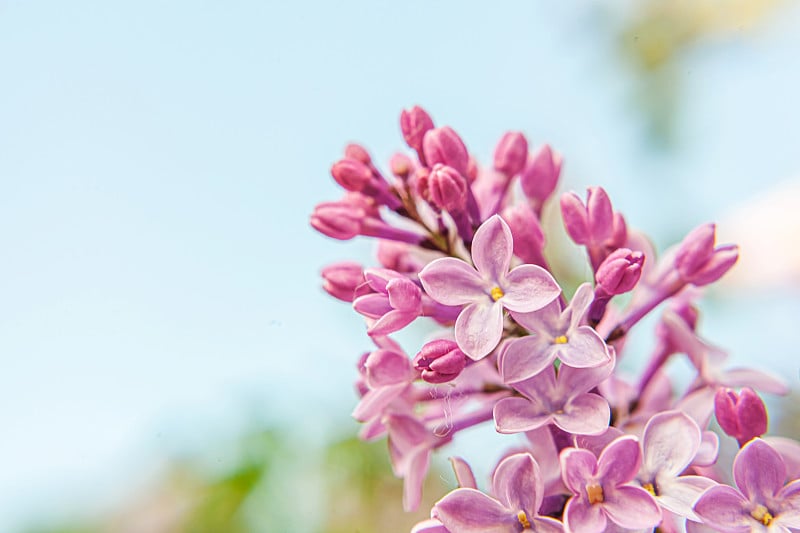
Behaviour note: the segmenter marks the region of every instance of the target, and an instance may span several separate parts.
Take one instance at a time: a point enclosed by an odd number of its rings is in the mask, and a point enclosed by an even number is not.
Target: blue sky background
[[[595,2],[312,2],[200,1],[74,2],[2,0],[0,4],[0,407],[0,530],[8,531],[39,515],[112,502],[155,472],[164,451],[201,447],[215,435],[238,431],[256,420],[287,422],[303,435],[323,438],[345,418],[355,401],[350,387],[357,355],[368,347],[360,318],[319,290],[318,272],[325,263],[354,256],[369,260],[370,242],[336,243],[312,233],[307,221],[314,204],[340,196],[327,171],[348,141],[363,141],[381,162],[403,146],[396,121],[402,107],[423,104],[439,123],[455,126],[473,152],[486,162],[498,137],[507,129],[525,130],[533,144],[549,142],[566,157],[564,188],[602,184],[631,224],[653,233],[659,245],[670,243],[699,223],[719,217],[769,185],[800,175],[796,142],[800,111],[798,4],[784,8],[736,37],[704,41],[684,55],[675,78],[682,88],[677,142],[669,151],[651,148],[640,112],[632,104],[636,75],[619,59],[614,29],[625,16]],[[798,299],[763,296],[730,307],[718,305],[719,319],[707,319],[714,338],[745,360],[768,337],[778,348],[788,338]],[[796,361],[774,352],[754,355],[792,370],[796,387]]]

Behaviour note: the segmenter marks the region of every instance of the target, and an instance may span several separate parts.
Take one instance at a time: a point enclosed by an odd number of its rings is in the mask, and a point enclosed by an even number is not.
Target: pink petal
[[[574,295],[569,305],[571,311],[570,322],[570,329],[575,329],[580,326],[580,323],[586,313],[594,298],[594,291],[590,283],[587,282],[579,286]]]
[[[429,519],[418,523],[411,529],[411,533],[450,533],[447,529],[439,520],[435,519]]]
[[[542,406],[523,398],[504,398],[497,402],[493,411],[496,429],[500,433],[510,434],[533,430],[547,424],[551,418],[550,414],[544,410]]]
[[[626,435],[615,440],[606,447],[598,459],[598,474],[602,480],[603,484],[618,485],[628,482],[633,479],[639,470],[641,462],[641,453],[638,440],[634,436]]]
[[[395,351],[384,349],[378,349],[369,354],[365,362],[365,366],[367,374],[367,382],[369,386],[373,388],[398,383],[410,381],[413,374],[411,363],[407,356],[401,353]]]
[[[560,367],[558,379],[559,389],[562,395],[567,397],[574,396],[588,392],[607,379],[613,370],[614,366],[614,361],[609,359],[605,364],[591,368],[574,368],[566,363]]]
[[[737,387],[748,386],[760,392],[769,393],[779,395],[784,395],[788,393],[789,389],[785,383],[780,379],[770,374],[758,370],[745,368],[739,369],[731,369],[724,372],[719,378],[719,383],[731,387]]]
[[[389,404],[403,392],[409,385],[406,383],[391,385],[378,388],[369,391],[364,395],[356,406],[351,416],[361,422],[365,422],[379,416]]]
[[[377,320],[369,327],[367,331],[370,336],[374,335],[383,336],[403,329],[417,318],[420,314],[413,312],[405,312],[397,310],[392,310],[387,313]]]
[[[735,483],[744,496],[752,501],[767,501],[780,491],[784,484],[786,477],[786,470],[785,465],[779,454],[761,439],[754,439],[741,448],[734,461],[733,470]]]
[[[715,433],[711,431],[703,431],[701,443],[697,453],[692,463],[695,466],[709,466],[714,464],[717,460],[719,449],[719,436]]]
[[[513,249],[512,234],[507,224],[498,215],[494,215],[483,223],[475,233],[472,244],[472,258],[478,272],[494,282],[504,279],[509,268]]]
[[[356,298],[353,302],[353,308],[358,313],[371,318],[378,318],[392,310],[392,307],[387,296],[383,294],[372,293]]]
[[[516,267],[507,275],[503,289],[505,294],[501,299],[505,307],[511,311],[524,313],[531,312],[541,309],[556,299],[562,291],[552,275],[540,266],[527,264]]]
[[[558,356],[561,361],[570,366],[577,368],[581,368],[596,367],[610,360],[610,356],[605,343],[595,330],[587,326],[581,326],[568,334],[568,343],[563,345],[558,345]]]
[[[585,533],[601,533],[606,531],[607,521],[606,515],[600,505],[591,505],[584,498],[576,496],[571,498],[567,503],[564,512],[564,523],[566,531]]]
[[[450,460],[459,488],[470,488],[477,489],[477,484],[471,468],[468,463],[459,457],[451,457]]]
[[[748,528],[754,524],[747,509],[748,501],[737,491],[733,488],[725,485],[717,485],[704,492],[694,506],[694,511],[707,525],[721,529]]]
[[[780,454],[787,468],[787,475],[788,479],[796,479],[800,478],[800,442],[789,438],[773,436],[762,439]]]
[[[643,467],[646,472],[653,473],[659,472],[672,477],[679,475],[693,460],[699,448],[701,441],[701,431],[695,422],[685,414],[679,411],[669,411],[652,416],[645,428],[642,441],[643,455]]]
[[[658,525],[662,517],[661,511],[654,498],[645,490],[639,487],[624,485],[604,490],[604,501],[602,506],[610,519],[621,527],[629,529],[639,529],[650,528]]]
[[[434,505],[435,515],[445,526],[450,532],[477,533],[487,532],[494,533],[500,533],[515,532],[518,521],[515,514],[505,507],[501,503],[477,490],[466,488],[460,488],[451,492]]]
[[[515,340],[510,343],[500,357],[499,364],[504,383],[516,383],[527,379],[540,373],[543,369],[552,364],[555,357],[555,352],[548,349],[550,344],[537,336],[527,336]]]
[[[535,515],[541,505],[544,494],[543,484],[539,466],[530,453],[518,453],[505,458],[498,466],[493,475],[493,494],[507,507],[513,510],[523,510],[530,516]]]
[[[676,514],[690,518],[695,517],[693,507],[702,493],[710,487],[716,484],[708,478],[700,476],[684,476],[667,481],[657,482],[659,493],[657,499],[659,504],[664,508]]]
[[[538,517],[533,519],[529,518],[533,526],[533,530],[537,533],[563,533],[564,529],[562,523],[552,518],[546,517]]]
[[[437,259],[428,264],[419,274],[419,278],[427,294],[434,300],[445,305],[462,305],[482,300],[491,301],[487,288],[487,284],[472,267],[464,261],[451,257]]]
[[[560,460],[563,480],[566,486],[575,494],[583,494],[585,483],[596,476],[597,466],[597,460],[593,453],[586,450],[575,448],[565,448],[560,455]]]
[[[503,330],[503,312],[501,302],[487,303],[473,303],[464,308],[457,318],[455,326],[455,339],[460,349],[468,356],[474,360],[478,360],[489,354],[498,344],[501,338]]]
[[[608,402],[599,395],[589,393],[580,395],[575,398],[566,405],[562,414],[553,414],[553,421],[560,428],[570,433],[588,435],[600,435],[609,427],[610,409]]]
[[[429,466],[431,453],[430,449],[421,449],[411,456],[404,474],[403,508],[407,512],[415,511],[419,506],[422,494],[422,488]]]

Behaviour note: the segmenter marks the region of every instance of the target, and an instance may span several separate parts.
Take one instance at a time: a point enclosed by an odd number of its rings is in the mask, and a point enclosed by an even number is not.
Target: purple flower
[[[406,391],[417,376],[407,356],[397,350],[381,348],[372,352],[366,357],[364,365],[367,390],[351,415],[357,420],[364,422],[378,418],[382,415],[387,406]]]
[[[494,407],[494,417],[497,431],[501,433],[514,433],[532,430],[547,424],[552,423],[563,430],[575,434],[601,434],[608,428],[610,417],[609,403],[601,396],[589,392],[610,375],[614,366],[614,360],[609,360],[605,365],[589,369],[576,369],[562,364],[557,375],[552,364],[535,376],[512,386],[525,397],[514,397],[502,399]]]
[[[792,529],[800,528],[800,480],[794,481],[785,486],[786,474],[786,467],[780,455],[761,439],[753,439],[741,449],[734,460],[733,473],[738,490],[726,485],[717,485],[704,492],[694,507],[695,512],[706,524],[722,532],[762,531],[767,532],[788,532]]]
[[[566,365],[577,368],[597,367],[606,363],[611,359],[607,346],[595,330],[588,326],[580,325],[593,297],[593,291],[590,284],[586,283],[578,288],[569,306],[561,312],[559,302],[555,301],[539,311],[531,313],[512,312],[512,317],[521,325],[533,333],[532,335],[515,340],[510,343],[500,362],[501,372],[506,383],[513,383],[527,379],[539,373],[558,358]]]
[[[700,476],[679,476],[691,464],[701,446],[702,436],[700,428],[689,416],[679,411],[668,411],[653,416],[645,427],[642,439],[643,459],[641,468],[637,477],[642,486],[655,497],[660,506],[681,516],[695,519],[692,507],[703,491],[713,485],[713,480]]]
[[[538,464],[529,453],[521,453],[507,457],[499,464],[494,473],[492,483],[494,498],[472,488],[459,488],[449,493],[434,506],[433,515],[450,531],[461,533],[517,533],[523,531],[533,531],[545,533],[554,533],[564,531],[561,523],[549,517],[539,516],[538,512],[543,500],[544,490]]]
[[[366,269],[364,273],[365,278],[370,287],[377,292],[357,297],[353,303],[354,309],[359,313],[373,320],[368,329],[368,334],[382,336],[402,329],[422,314],[423,310],[421,289],[407,277],[388,269]]]
[[[744,387],[739,395],[729,388],[720,388],[716,391],[714,402],[717,421],[725,433],[737,439],[740,447],[753,438],[762,436],[767,430],[768,419],[766,406],[757,393],[748,387]]]
[[[433,299],[445,305],[466,305],[458,316],[455,326],[455,339],[462,351],[473,359],[478,360],[489,354],[499,344],[503,329],[503,308],[516,312],[530,312],[540,309],[554,300],[560,294],[560,288],[550,274],[541,267],[533,265],[521,265],[508,272],[512,256],[513,244],[511,233],[506,223],[498,216],[492,216],[476,231],[472,246],[472,258],[475,268],[463,261],[455,258],[441,258],[432,262],[421,271],[419,276],[426,293]]]
[[[630,484],[638,472],[641,462],[641,452],[637,439],[632,436],[622,436],[611,442],[597,458],[588,450],[569,448],[562,451],[560,458],[564,482],[573,495],[567,503],[564,512],[564,521],[566,532],[599,533],[607,530],[608,521],[627,529],[641,529],[655,527],[661,520],[661,511],[654,499],[645,489]]]

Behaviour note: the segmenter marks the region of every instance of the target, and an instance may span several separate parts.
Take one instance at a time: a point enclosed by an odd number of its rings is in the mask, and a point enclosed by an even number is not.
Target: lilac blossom
[[[545,533],[554,533],[564,531],[561,522],[538,514],[543,500],[544,490],[538,464],[528,452],[509,456],[502,461],[495,470],[492,481],[494,498],[472,488],[459,488],[451,492],[435,504],[433,512],[438,519],[448,530],[459,533],[482,533],[486,532],[503,533],[517,533],[523,531],[533,531]]]
[[[744,387],[739,395],[729,388],[719,388],[716,393],[714,401],[715,411],[718,423],[725,433],[737,439],[740,447],[753,438],[762,436],[767,430],[767,411],[763,401],[756,392],[748,387]]]
[[[653,497],[644,489],[631,483],[638,471],[641,463],[641,452],[637,438],[630,436],[622,436],[611,442],[597,458],[591,451],[569,447],[562,452],[560,458],[564,482],[573,495],[567,503],[564,512],[565,530],[569,532],[590,533],[600,533],[606,530],[609,521],[620,527],[630,529],[652,528],[661,521],[661,512]]]
[[[503,308],[518,312],[529,312],[539,309],[556,299],[561,290],[550,274],[542,268],[534,265],[521,265],[508,272],[512,257],[513,243],[510,229],[499,216],[493,216],[478,229],[472,243],[472,257],[475,267],[455,258],[441,258],[432,262],[421,271],[419,276],[426,293],[435,300],[445,305],[466,305],[459,315],[455,325],[455,338],[462,351],[470,357],[476,360],[486,356],[495,348],[501,339],[503,328]]]
[[[557,374],[552,364],[533,377],[512,385],[524,397],[513,397],[502,399],[494,407],[494,417],[497,431],[501,433],[514,433],[532,430],[547,424],[552,423],[564,431],[575,434],[600,434],[608,428],[610,416],[609,404],[602,396],[589,392],[610,375],[615,362],[611,360],[596,368],[580,369],[562,365]]]
[[[539,373],[557,358],[564,364],[577,368],[595,367],[607,363],[611,358],[605,343],[593,328],[582,324],[583,319],[592,301],[593,291],[590,284],[586,283],[579,287],[568,307],[561,311],[559,301],[554,301],[539,311],[529,313],[511,312],[515,321],[530,331],[531,335],[512,341],[502,356],[500,367],[504,380],[508,383],[515,383],[529,378]]]
[[[724,485],[717,485],[704,492],[694,507],[695,512],[706,524],[722,532],[757,531],[770,532],[788,532],[793,529],[800,528],[800,480],[794,481],[784,486],[786,478],[786,467],[780,455],[761,439],[754,439],[744,446],[735,457],[733,468],[734,480],[738,489]]]
[[[693,461],[700,448],[702,441],[701,429],[689,416],[680,411],[667,411],[653,416],[647,424],[641,442],[643,453],[643,460],[637,478],[642,487],[652,494],[662,508],[684,517],[696,519],[692,511],[692,507],[703,491],[713,485],[712,481],[702,476],[690,475],[681,475]]]

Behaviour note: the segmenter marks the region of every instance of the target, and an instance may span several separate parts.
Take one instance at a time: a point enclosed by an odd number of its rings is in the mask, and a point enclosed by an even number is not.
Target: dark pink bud
[[[518,132],[506,132],[498,143],[494,155],[494,165],[495,169],[510,177],[517,175],[523,168],[526,163],[528,155],[528,144],[527,140],[523,134]]]
[[[358,144],[352,143],[345,146],[345,157],[359,161],[366,165],[371,165],[371,158],[369,154],[365,148]]]
[[[429,197],[431,202],[441,209],[453,212],[462,212],[465,208],[467,200],[467,191],[468,187],[467,180],[457,171],[453,168],[442,164],[436,164],[427,179]]]
[[[321,274],[324,280],[323,289],[336,298],[346,302],[352,302],[355,297],[359,296],[358,291],[360,290],[364,293],[369,292],[363,273],[362,265],[354,262],[340,262],[329,265],[322,270]]]
[[[430,171],[427,167],[422,167],[416,170],[414,177],[414,183],[418,196],[427,201],[430,201],[429,181]]]
[[[767,430],[767,413],[765,405],[757,393],[748,387],[744,387],[738,395],[732,390],[727,388],[718,388],[715,397],[715,411],[718,423],[725,433],[737,439],[741,447],[752,439],[763,435]]]
[[[400,124],[403,137],[408,146],[420,153],[423,151],[423,140],[426,133],[434,127],[432,119],[424,109],[418,106],[415,106],[409,110],[402,110],[400,118]]]
[[[562,162],[560,155],[552,151],[549,145],[545,144],[529,157],[520,177],[520,181],[524,194],[537,205],[541,205],[546,201],[556,188],[560,174]]]
[[[644,255],[638,251],[634,252],[626,248],[619,248],[608,256],[599,267],[595,276],[597,284],[606,292],[611,295],[615,295],[622,294],[629,291],[634,287],[641,277],[644,260]]]
[[[389,165],[393,175],[405,181],[414,169],[414,165],[409,157],[404,154],[396,153],[391,157]]]
[[[513,253],[526,263],[544,266],[542,253],[545,243],[545,236],[539,220],[531,207],[523,203],[508,208],[503,211],[502,217],[507,223],[511,231],[513,239]]]
[[[738,261],[738,247],[734,245],[715,246],[715,226],[712,222],[698,227],[691,231],[680,244],[675,256],[674,264],[680,276],[684,281],[699,286],[705,285],[717,280],[729,270]]]
[[[467,361],[465,354],[460,350],[454,341],[440,339],[425,344],[414,359],[414,365],[421,373],[422,379],[430,383],[444,383],[450,381],[459,375],[466,365]]]
[[[589,230],[592,236],[592,240],[597,244],[603,243],[612,236],[614,227],[614,212],[609,198],[605,190],[601,187],[590,187],[587,191],[587,207]]]
[[[588,214],[586,208],[578,195],[573,192],[567,192],[562,195],[560,200],[562,215],[566,231],[576,244],[584,244],[588,243],[590,239]]]
[[[338,184],[348,191],[357,192],[362,191],[369,184],[373,177],[371,169],[365,164],[357,159],[350,158],[346,158],[335,162],[331,169],[331,174]]]
[[[364,210],[345,202],[324,202],[316,206],[311,217],[311,225],[318,231],[329,237],[341,240],[345,240],[352,239],[360,233],[362,221],[364,220]]]
[[[471,185],[476,180],[478,176],[480,171],[479,166],[477,161],[474,157],[470,156],[468,164],[467,172],[466,177]]]
[[[427,165],[431,167],[438,163],[450,166],[463,175],[467,175],[469,164],[469,155],[465,145],[457,133],[451,127],[446,126],[438,128],[432,129],[425,134],[423,141],[423,149]]]
[[[622,247],[627,243],[628,237],[627,225],[623,215],[617,212],[613,216],[612,235],[608,244],[614,249]]]

